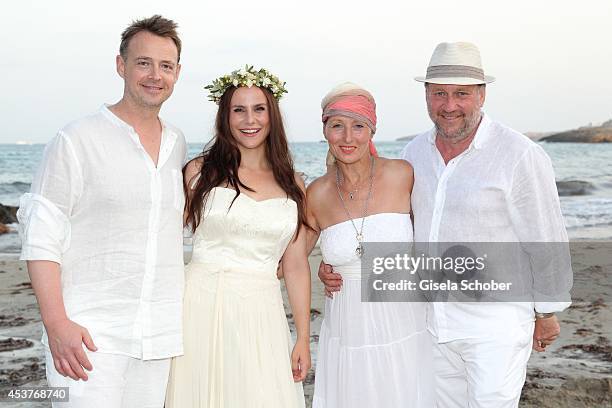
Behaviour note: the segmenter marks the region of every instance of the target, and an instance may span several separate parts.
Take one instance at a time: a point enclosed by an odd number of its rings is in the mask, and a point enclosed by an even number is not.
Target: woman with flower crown
[[[187,163],[184,169],[186,196],[185,222],[193,231],[193,256],[186,268],[183,328],[184,332],[184,355],[173,360],[165,407],[252,408],[281,408],[304,407],[302,383],[310,366],[309,341],[310,273],[306,255],[306,223],[304,183],[294,171],[277,99],[285,93],[284,83],[264,69],[257,71],[249,66],[217,79],[209,87],[210,99],[218,104],[214,139],[201,155]],[[289,300],[296,325],[297,339],[293,349],[276,272],[281,258]]]
[[[307,190],[308,223],[315,230],[309,230],[309,248],[319,238],[324,263],[329,264],[341,279],[341,290],[327,295],[324,320],[321,328],[316,367],[313,408],[416,408],[433,407],[432,341],[425,325],[425,303],[392,301],[362,302],[362,279],[361,256],[372,247],[362,245],[367,242],[390,242],[408,249],[413,241],[410,198],[414,178],[412,168],[407,162],[378,157],[372,141],[377,122],[375,100],[368,91],[352,83],[345,83],[331,90],[322,101],[323,132],[329,146],[328,173],[311,183]]]

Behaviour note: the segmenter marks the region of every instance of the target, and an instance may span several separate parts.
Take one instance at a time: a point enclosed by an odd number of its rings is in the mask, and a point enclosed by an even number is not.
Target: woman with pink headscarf
[[[365,242],[392,242],[409,243],[413,240],[410,199],[413,182],[413,172],[410,164],[402,160],[386,159],[378,156],[372,142],[377,123],[375,100],[368,91],[352,83],[345,83],[331,90],[322,101],[323,132],[329,145],[328,173],[309,184],[307,191],[308,223],[314,228],[309,241],[312,246],[318,237],[324,263],[331,265],[338,278],[342,288],[337,292],[327,294],[324,320],[321,328],[316,369],[313,408],[338,408],[383,407],[388,408],[433,407],[433,384],[431,354],[431,340],[425,324],[425,304],[410,302],[361,302],[361,259]]]

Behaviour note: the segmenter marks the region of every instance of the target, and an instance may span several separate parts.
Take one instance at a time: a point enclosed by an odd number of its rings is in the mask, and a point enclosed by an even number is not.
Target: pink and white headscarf
[[[345,82],[332,89],[323,99],[321,103],[322,113],[322,122],[324,123],[332,116],[339,115],[362,121],[370,128],[373,135],[376,131],[376,125],[377,121],[376,112],[376,104],[374,98],[368,91],[357,85],[349,82]],[[378,156],[376,149],[371,139],[369,145],[370,153],[375,156]],[[330,157],[328,152],[328,165]]]

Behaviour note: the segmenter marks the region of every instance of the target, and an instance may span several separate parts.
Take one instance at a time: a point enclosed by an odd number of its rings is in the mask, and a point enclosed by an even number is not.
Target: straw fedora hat
[[[466,42],[457,42],[453,43],[441,43],[437,45],[430,60],[425,77],[415,77],[415,81],[439,84],[468,85],[484,84],[493,82],[495,78],[484,74],[479,50],[474,44]]]

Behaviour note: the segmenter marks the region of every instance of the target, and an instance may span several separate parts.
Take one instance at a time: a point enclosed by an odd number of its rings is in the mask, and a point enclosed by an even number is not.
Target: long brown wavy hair
[[[230,128],[229,121],[232,97],[237,88],[232,86],[223,95],[220,100],[215,122],[215,134],[212,144],[207,144],[201,154],[192,160],[198,160],[202,163],[198,178],[190,195],[188,181],[184,180],[184,187],[186,199],[185,208],[187,213],[186,222],[194,232],[201,222],[203,209],[212,189],[218,186],[227,186],[236,190],[236,194],[231,203],[230,208],[241,193],[240,188],[250,191],[255,191],[243,183],[238,176],[238,171],[241,161],[241,154]],[[305,209],[305,196],[295,179],[293,160],[289,151],[287,139],[278,103],[269,90],[261,87],[267,101],[270,124],[270,132],[265,141],[265,154],[273,172],[274,178],[290,199],[296,201],[298,212],[297,230],[296,239],[301,225],[307,225]],[[189,163],[182,169],[184,174]]]

